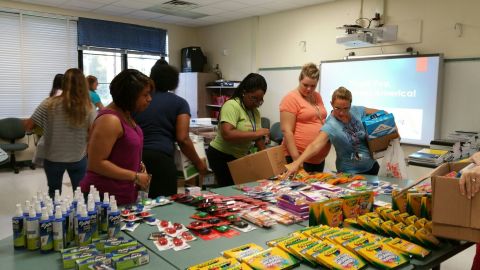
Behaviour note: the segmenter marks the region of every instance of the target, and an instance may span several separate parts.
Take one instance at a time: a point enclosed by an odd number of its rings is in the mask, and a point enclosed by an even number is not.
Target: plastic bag
[[[389,146],[386,151],[379,169],[378,176],[382,176],[395,178],[402,179],[408,179],[406,165],[403,151],[400,145],[399,139],[394,139],[390,141]]]

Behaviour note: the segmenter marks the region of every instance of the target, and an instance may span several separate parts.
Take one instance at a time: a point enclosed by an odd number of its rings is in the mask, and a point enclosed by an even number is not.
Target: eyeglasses
[[[343,108],[333,107],[333,110],[339,112],[349,112],[349,111],[351,107],[347,107]]]
[[[250,95],[246,95],[250,101],[252,101],[255,105],[260,106],[264,103],[264,102],[263,98],[259,98],[255,96]]]

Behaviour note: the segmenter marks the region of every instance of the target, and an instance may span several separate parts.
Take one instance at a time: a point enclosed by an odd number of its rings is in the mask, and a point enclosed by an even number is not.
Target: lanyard
[[[240,105],[247,115],[250,122],[252,126],[253,131],[255,132],[256,130],[256,123],[255,116],[253,111],[251,111],[252,115],[252,117],[250,117],[250,113],[248,112],[251,110],[247,110],[243,104],[243,102],[238,102],[238,100],[234,100]]]

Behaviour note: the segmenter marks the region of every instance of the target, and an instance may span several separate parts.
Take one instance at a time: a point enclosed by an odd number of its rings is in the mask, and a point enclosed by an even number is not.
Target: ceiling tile
[[[274,1],[276,2],[265,3],[258,6],[278,11],[299,8],[300,6],[295,4],[295,1]]]
[[[234,0],[232,1],[237,2],[251,6],[258,5],[266,3],[276,2],[280,2],[277,0]]]
[[[149,20],[153,18],[164,16],[166,16],[166,14],[163,14],[154,12],[140,10],[133,12],[126,15],[124,16],[126,17],[140,19]]]
[[[119,7],[121,7],[131,8],[139,10],[153,6],[153,4],[151,3],[141,2],[143,1],[120,0],[122,1],[116,1],[116,2],[112,4]]]
[[[216,8],[228,11],[234,11],[239,9],[248,7],[248,5],[236,2],[224,1],[223,2],[215,3],[210,5]]]
[[[272,13],[277,12],[274,10],[258,6],[253,6],[255,7],[249,7],[237,10],[240,12],[252,15],[260,15]]]
[[[207,5],[214,3],[222,2],[226,0],[183,0],[185,1],[198,4],[202,6]]]
[[[65,8],[75,8],[78,10],[91,10],[99,8],[103,6],[105,6],[105,4],[97,2],[82,0],[72,0],[65,2],[66,3],[60,5],[60,7]]]
[[[93,11],[96,13],[106,14],[108,15],[119,16],[124,15],[131,12],[135,11],[134,9],[130,8],[114,6],[115,5],[108,5],[95,10]]]
[[[212,6],[206,6],[198,8],[197,8],[190,10],[190,11],[208,15],[214,15],[219,14],[225,12],[224,10],[213,7],[215,5],[210,5]]]

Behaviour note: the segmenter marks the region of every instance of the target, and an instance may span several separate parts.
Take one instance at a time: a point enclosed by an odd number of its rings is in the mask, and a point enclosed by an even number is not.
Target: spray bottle
[[[17,249],[25,248],[26,246],[25,221],[21,204],[16,204],[16,213],[12,220],[13,234],[14,248]]]
[[[109,193],[105,191],[104,195],[101,212],[101,232],[103,233],[107,233],[108,231],[108,210],[110,206],[109,195]]]
[[[114,202],[111,202],[111,207],[110,211],[108,215],[108,238],[112,238],[117,237],[120,231],[121,225],[120,213],[118,210],[117,206],[116,201],[112,201]]]
[[[60,251],[66,247],[65,236],[66,236],[65,227],[65,219],[62,213],[61,205],[57,205],[55,208],[55,218],[53,222],[53,249],[56,251]]]
[[[97,235],[99,235],[100,234],[102,230],[101,229],[101,219],[102,203],[100,199],[99,193],[98,191],[94,194],[95,210],[96,208],[97,218]]]
[[[93,238],[97,238],[98,236],[98,225],[97,214],[95,206],[95,201],[94,203],[93,199],[88,201],[88,216],[90,220],[91,236]]]
[[[83,204],[79,203],[78,202],[76,212],[74,216],[74,225],[73,230],[74,234],[73,235],[74,242],[77,246],[79,242],[78,227],[78,222],[81,217],[82,207],[83,209]]]
[[[27,249],[30,250],[36,250],[40,248],[40,244],[39,223],[39,218],[36,213],[35,209],[32,205],[29,210],[29,216],[27,219],[26,225],[27,231]]]
[[[42,207],[43,207],[41,202],[37,200],[35,203],[35,211],[38,218],[40,219],[42,214]]]
[[[92,234],[90,222],[90,218],[88,215],[87,209],[86,209],[85,205],[82,205],[79,218],[78,219],[78,245],[81,246],[85,246],[92,243]]]
[[[42,213],[40,223],[40,248],[42,253],[46,253],[50,252],[53,248],[53,225],[48,213],[48,209],[46,207],[42,208]]]

